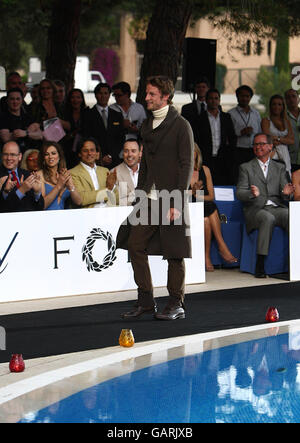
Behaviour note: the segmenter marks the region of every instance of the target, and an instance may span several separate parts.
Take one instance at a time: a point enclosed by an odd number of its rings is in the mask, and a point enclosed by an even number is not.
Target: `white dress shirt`
[[[218,113],[216,117],[209,112],[207,112],[210,125],[211,129],[213,146],[212,147],[212,153],[213,157],[216,157],[220,148],[221,142],[221,128],[220,113],[218,110]]]
[[[99,190],[99,184],[97,174],[97,166],[95,163],[94,167],[91,167],[86,164],[82,162],[80,163],[89,174],[93,183],[96,192],[97,191]],[[106,202],[102,201],[103,202],[99,201],[101,202],[95,204],[94,207],[95,208],[101,207],[105,207],[107,206]]]

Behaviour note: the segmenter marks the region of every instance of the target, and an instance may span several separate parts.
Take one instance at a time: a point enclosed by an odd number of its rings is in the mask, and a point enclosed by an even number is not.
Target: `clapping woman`
[[[42,193],[45,203],[45,209],[50,210],[56,210],[65,209],[66,200],[70,198],[75,205],[79,206],[81,203],[81,197],[74,185],[70,172],[66,169],[66,165],[63,151],[59,144],[54,142],[44,142],[39,155],[39,165],[40,169],[38,173],[42,181]]]

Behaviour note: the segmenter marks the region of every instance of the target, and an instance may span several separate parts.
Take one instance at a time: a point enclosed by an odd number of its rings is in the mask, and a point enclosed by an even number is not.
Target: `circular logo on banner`
[[[82,251],[82,260],[86,262],[87,268],[89,272],[91,271],[100,272],[105,269],[113,265],[113,264],[116,259],[115,253],[116,249],[116,244],[109,232],[106,233],[99,228],[96,228],[91,231],[90,235],[87,239],[87,243],[83,246]],[[107,243],[107,247],[108,253],[104,258],[102,264],[99,264],[94,258],[92,254],[93,249],[95,244],[97,240],[102,240]]]

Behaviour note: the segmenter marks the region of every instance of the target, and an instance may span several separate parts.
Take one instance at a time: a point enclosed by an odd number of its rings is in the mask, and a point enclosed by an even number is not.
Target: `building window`
[[[267,50],[268,56],[271,56],[272,52],[272,43],[269,39],[267,46]]]
[[[251,54],[251,40],[247,40],[245,50],[245,55],[250,56]]]
[[[256,42],[256,51],[257,55],[261,55],[262,53],[262,45],[260,40]]]

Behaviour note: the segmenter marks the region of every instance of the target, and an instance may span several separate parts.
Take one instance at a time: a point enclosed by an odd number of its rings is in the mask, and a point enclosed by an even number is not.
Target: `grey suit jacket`
[[[124,162],[115,168],[117,175],[117,182],[119,193],[119,206],[125,206],[129,205],[134,201],[135,197],[135,187],[128,168]]]
[[[249,232],[254,229],[255,229],[254,220],[257,211],[264,208],[268,200],[270,200],[278,206],[286,208],[285,200],[289,200],[289,197],[284,196],[282,193],[283,188],[288,182],[286,175],[286,170],[285,165],[272,160],[270,160],[267,178],[265,178],[257,159],[255,158],[249,162],[245,163],[240,166],[239,177],[236,194],[238,199],[242,201],[243,205],[247,231]],[[257,198],[253,197],[250,188],[251,185],[255,185],[259,188],[260,194]]]

